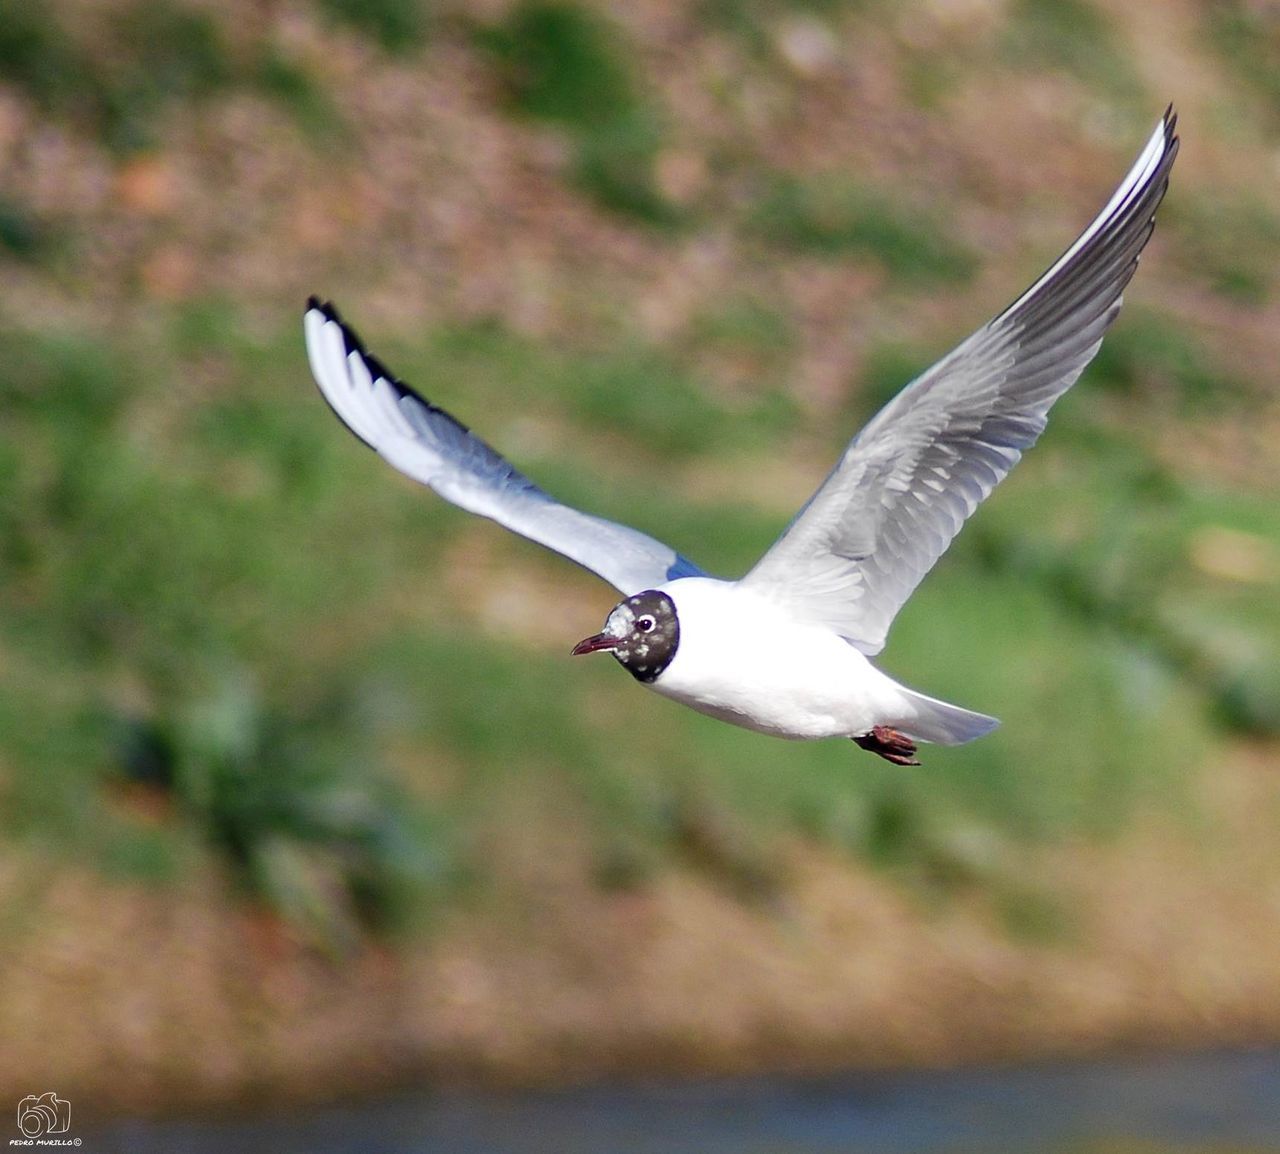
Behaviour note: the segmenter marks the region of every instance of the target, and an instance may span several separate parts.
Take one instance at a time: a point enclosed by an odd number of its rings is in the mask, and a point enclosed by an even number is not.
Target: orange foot
[[[922,764],[915,756],[917,749],[916,743],[905,735],[888,726],[875,726],[870,732],[851,738],[855,743],[863,749],[876,754],[895,764],[907,766]]]

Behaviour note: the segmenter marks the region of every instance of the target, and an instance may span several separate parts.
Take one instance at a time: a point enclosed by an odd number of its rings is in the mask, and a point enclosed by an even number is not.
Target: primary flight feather
[[[881,651],[895,615],[971,514],[1040,436],[1052,404],[1075,382],[1100,347],[1151,232],[1178,148],[1175,113],[1170,107],[1110,202],[1060,259],[1007,309],[903,389],[854,438],[832,471],[776,542],[740,581],[711,578],[675,550],[636,530],[565,506],[543,491],[465,426],[394,377],[364,346],[331,305],[311,299],[304,320],[310,368],[326,400],[352,432],[397,468],[451,501],[563,554],[608,581],[627,597],[611,612],[603,631],[577,644],[574,654],[608,650],[641,682],[704,713],[759,731],[794,738],[844,736],[896,763],[915,764],[916,741],[958,744],[990,732],[996,720],[916,693],[881,673],[866,659]]]

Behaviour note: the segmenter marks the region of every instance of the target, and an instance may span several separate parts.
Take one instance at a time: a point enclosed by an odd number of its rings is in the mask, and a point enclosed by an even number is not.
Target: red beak
[[[618,639],[606,633],[599,633],[581,641],[572,649],[572,655],[581,655],[599,651],[612,650],[618,645]]]

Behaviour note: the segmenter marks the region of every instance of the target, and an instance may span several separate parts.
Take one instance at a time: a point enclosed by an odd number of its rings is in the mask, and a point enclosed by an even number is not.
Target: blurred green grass
[[[1168,466],[1146,427],[1152,408],[1182,437],[1205,417],[1249,411],[1262,389],[1232,373],[1180,317],[1129,307],[1035,452],[966,531],[897,622],[883,664],[913,686],[1003,717],[995,737],[959,750],[930,749],[924,769],[894,769],[839,742],[794,746],[734,730],[642,693],[612,664],[568,662],[564,651],[611,597],[559,560],[468,518],[393,475],[337,427],[310,387],[297,331],[249,340],[234,306],[211,299],[157,314],[138,331],[0,331],[0,666],[0,825],[26,845],[161,883],[216,859],[246,888],[339,949],[362,928],[415,924],[422,911],[503,873],[502,843],[535,812],[586,843],[601,886],[640,886],[674,860],[713,872],[741,897],[773,894],[781,842],[797,836],[840,848],[940,892],[977,882],[996,894],[1011,930],[1029,935],[1064,933],[1062,913],[1016,877],[1017,845],[1116,832],[1141,805],[1186,806],[1182,784],[1227,736],[1280,733],[1280,613],[1274,569],[1280,510],[1264,495],[1188,481]],[[860,423],[943,350],[896,338],[872,345],[829,431],[814,433],[787,392],[796,334],[773,301],[746,296],[715,302],[663,345],[628,333],[594,345],[539,342],[490,323],[435,328],[414,343],[373,341],[389,362],[568,501],[638,525],[724,575],[741,574],[776,535],[784,518],[699,490],[690,477],[742,478],[760,462],[814,456],[814,485]],[[264,41],[242,45],[202,8],[126,2],[103,24],[104,52],[46,6],[15,0],[0,23],[0,73],[42,112],[122,153],[157,146],[169,110],[248,88],[280,103],[307,133],[333,132],[342,119],[304,64]],[[564,134],[572,182],[601,207],[660,230],[697,223],[660,191],[655,165],[671,140],[667,113],[636,65],[626,26],[572,0],[525,0],[487,18],[455,13],[440,25],[474,48],[511,116]],[[735,234],[768,257],[871,261],[900,296],[970,284],[980,259],[943,219],[872,184],[782,171],[743,144],[721,149],[744,194],[726,201]],[[1107,15],[1087,1],[1018,0],[996,38],[966,43],[963,58],[1072,74],[1122,112],[1147,102]],[[1262,201],[1209,202],[1184,191],[1166,207],[1178,262],[1232,306],[1261,309],[1272,296],[1280,229]],[[696,17],[755,46],[751,67],[775,74],[777,21],[799,14],[830,24],[888,20],[889,9],[865,0],[711,0]],[[574,634],[551,646],[545,627],[504,633],[476,605],[497,573],[526,573],[585,605]],[[321,0],[324,16],[403,59],[429,41],[437,14],[417,2]],[[1214,45],[1241,62],[1244,80],[1269,98],[1262,16],[1227,0],[1203,10]],[[0,193],[0,246],[19,261],[57,274],[65,226]],[[907,90],[941,101],[950,79],[910,75],[938,58],[904,39]],[[519,611],[537,616],[552,607],[547,594],[526,595]],[[480,554],[474,581],[457,577]]]
[[[1243,80],[1265,103],[1272,119],[1280,112],[1280,17],[1271,6],[1249,3],[1245,0],[1206,0],[1200,7],[1209,42],[1236,76]]]
[[[1139,108],[1146,100],[1142,85],[1109,15],[1091,0],[1014,0],[1009,9],[1003,46],[1006,61],[1014,66],[1032,70],[1047,69],[1059,70],[1085,80],[1093,91],[1103,93],[1120,108]]]
[[[662,113],[637,76],[625,36],[619,26],[591,7],[566,0],[523,0],[496,22],[476,25],[476,39],[488,54],[511,109],[519,115],[560,127],[571,140],[575,154],[574,173],[578,185],[602,206],[648,224],[668,226],[679,220],[676,208],[660,192],[653,169],[663,138]]]
[[[933,216],[903,203],[900,197],[836,178],[803,181],[776,175],[758,198],[747,222],[748,232],[767,242],[796,252],[839,258],[856,254],[879,263],[891,280],[911,285],[964,284],[976,272],[976,258]]]
[[[338,946],[365,925],[413,924],[423,909],[501,877],[503,838],[528,818],[521,801],[534,797],[588,845],[600,885],[637,886],[676,860],[709,870],[739,894],[766,898],[778,883],[776,849],[787,837],[813,838],[942,891],[974,882],[1004,893],[1010,927],[1035,935],[1058,917],[1013,874],[1018,844],[1113,833],[1141,805],[1183,806],[1182,784],[1227,732],[1280,732],[1280,681],[1266,636],[1280,636],[1274,581],[1232,581],[1195,564],[1200,535],[1227,530],[1259,542],[1280,540],[1280,510],[1265,497],[1184,482],[1098,418],[1094,389],[1128,404],[1134,371],[1160,318],[1120,324],[1113,358],[1065,401],[1044,442],[970,526],[898,620],[882,663],[911,685],[1004,718],[995,737],[955,750],[928,748],[923,769],[892,768],[842,742],[791,745],[730,728],[643,693],[612,663],[568,661],[573,634],[548,644],[543,629],[509,635],[459,597],[456,570],[478,539],[492,554],[467,587],[523,570],[584,593],[580,633],[598,626],[587,577],[397,478],[337,425],[308,382],[299,334],[291,328],[262,343],[238,335],[233,312],[194,308],[137,337],[69,337],[10,330],[0,336],[0,478],[9,497],[0,515],[0,747],[6,832],[53,853],[70,844],[98,867],[166,881],[203,860],[222,860],[250,890]],[[696,461],[732,470],[805,434],[795,413],[772,385],[730,400],[660,347],[556,350],[492,325],[430,332],[419,344],[382,350],[404,375],[510,453],[564,498],[652,531],[726,576],[742,573],[782,526],[759,509],[653,481]],[[872,360],[867,397],[904,383],[912,352]],[[1208,385],[1178,356],[1152,371],[1200,404]],[[159,824],[112,800],[140,785],[170,800]],[[826,434],[832,460],[853,427]],[[534,597],[519,612],[538,615],[550,606]]]
[[[432,7],[421,0],[319,0],[321,8],[336,22],[345,24],[371,37],[384,49],[393,53],[402,53],[420,47],[427,38],[429,17]]]
[[[1171,206],[1170,225],[1180,236],[1182,253],[1189,273],[1200,278],[1216,293],[1236,305],[1261,308],[1270,300],[1275,280],[1274,270],[1280,255],[1280,218],[1261,202],[1248,196],[1234,198],[1225,204],[1220,197],[1188,197]]]
[[[30,99],[37,108],[101,142],[118,155],[157,149],[164,138],[166,116],[179,107],[197,105],[235,88],[261,92],[292,112],[299,125],[315,135],[333,131],[341,122],[335,108],[305,69],[280,55],[265,41],[255,42],[249,50],[232,42],[221,23],[210,13],[174,0],[137,0],[91,16],[77,25],[37,0],[7,0],[0,21],[0,78]],[[351,20],[400,46],[409,29],[396,33],[392,12],[401,11],[406,19],[421,10],[414,0],[387,0],[356,6],[343,5],[343,0],[325,0],[333,15]],[[362,16],[345,11],[358,6]]]

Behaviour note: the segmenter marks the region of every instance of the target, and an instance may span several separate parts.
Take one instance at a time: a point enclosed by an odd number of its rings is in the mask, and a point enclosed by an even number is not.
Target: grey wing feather
[[[892,619],[971,514],[1040,436],[1053,402],[1075,382],[1099,348],[1152,229],[1177,151],[1176,116],[1171,107],[1108,205],[1062,257],[1013,304],[904,389],[857,435],[824,483],[743,582],[789,605],[800,618],[834,629],[869,656],[881,651]]]
[[[700,575],[702,571],[669,547],[629,527],[575,510],[555,500],[465,426],[397,379],[364,346],[331,305],[311,299],[303,322],[311,371],[325,399],[353,433],[403,473],[428,486],[451,503],[492,520],[575,561],[629,595],[678,577]]]

